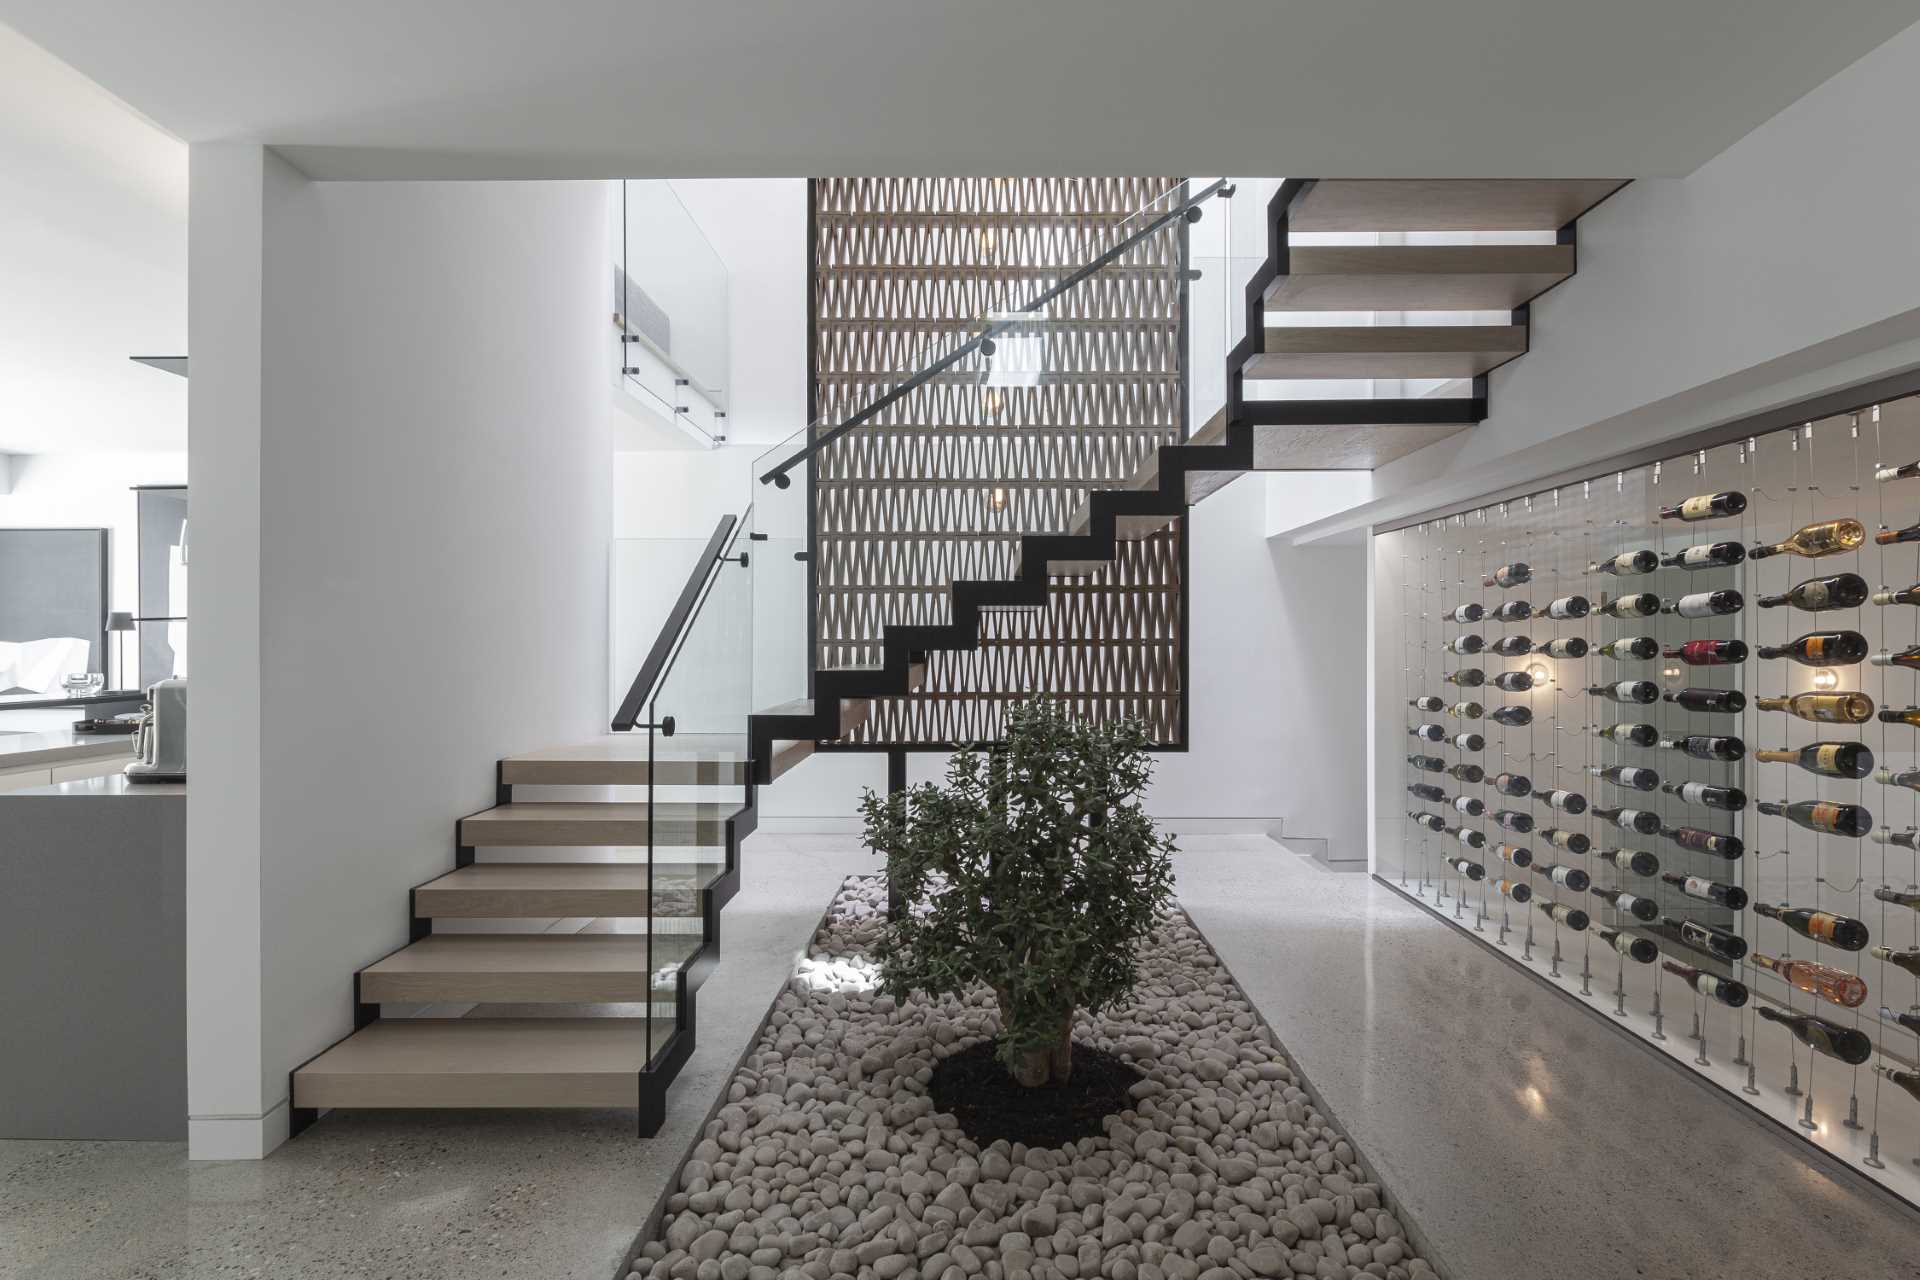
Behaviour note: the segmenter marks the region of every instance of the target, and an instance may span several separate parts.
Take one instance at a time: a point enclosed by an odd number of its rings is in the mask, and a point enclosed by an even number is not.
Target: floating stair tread
[[[653,914],[650,895],[681,894],[705,889],[726,870],[723,862],[661,863],[650,867],[646,862],[518,863],[471,863],[414,890],[414,911],[422,918],[532,918],[620,916],[644,917]],[[697,914],[698,902],[675,901],[665,915]]]
[[[592,933],[472,934],[430,934],[360,971],[360,998],[367,1002],[508,1002],[523,1001],[600,1003],[648,1000],[654,982],[650,975],[677,969],[701,943],[699,935],[655,933],[651,936],[651,971],[647,932],[596,932]]]
[[[1382,325],[1266,327],[1263,350],[1248,359],[1243,372],[1248,379],[1469,378],[1486,372],[1525,352],[1528,332],[1525,325]]]
[[[368,1025],[294,1072],[292,1105],[302,1108],[347,1107],[386,1108],[594,1107],[633,1108],[639,1104],[639,1076],[651,1056],[673,1032],[671,1020],[538,1018],[534,1019],[380,1019]]]
[[[704,734],[651,735],[641,732],[609,734],[589,742],[514,755],[501,761],[501,781],[516,785],[646,785],[649,779],[663,785],[737,785],[746,782],[748,749],[744,735]]]
[[[1323,179],[1308,189],[1291,206],[1288,229],[1299,232],[1398,231],[1556,230],[1582,215],[1625,183],[1620,179]]]
[[[840,700],[841,722],[840,735],[844,736],[853,732],[866,720],[870,703],[864,698],[849,698]],[[814,699],[796,699],[760,710],[754,715],[765,717],[811,717],[816,715]]]
[[[1264,425],[1254,425],[1254,470],[1369,470],[1470,429],[1471,424],[1447,424]]]
[[[655,844],[721,845],[725,839],[725,821],[739,808],[738,804],[679,802],[650,805],[636,802],[595,803],[515,802],[490,809],[460,820],[460,844],[473,847],[516,845],[591,846],[596,845],[647,845],[650,837]]]
[[[1276,278],[1266,291],[1266,306],[1281,310],[1504,310],[1518,307],[1573,274],[1577,258],[1573,245],[1349,246],[1291,246],[1287,273]]]
[[[1140,540],[1167,527],[1175,517],[1157,515],[1153,516],[1123,516],[1116,519],[1116,537],[1120,540]],[[1157,488],[1159,480],[1159,449],[1155,448],[1147,454],[1119,487],[1126,490],[1143,491]],[[1224,405],[1182,443],[1204,446],[1224,443],[1227,432],[1227,411]],[[1077,535],[1084,534],[1090,526],[1090,505],[1083,501],[1069,522],[1069,532]],[[1050,572],[1067,573],[1050,567]]]

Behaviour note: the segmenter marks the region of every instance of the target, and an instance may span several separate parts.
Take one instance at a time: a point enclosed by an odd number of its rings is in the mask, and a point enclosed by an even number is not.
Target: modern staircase
[[[739,843],[757,824],[756,794],[815,748],[853,733],[872,699],[908,695],[925,681],[928,653],[979,648],[983,615],[1045,608],[1057,580],[1088,575],[1114,559],[1120,542],[1153,535],[1234,476],[1252,470],[1372,467],[1468,428],[1486,416],[1489,373],[1527,351],[1530,302],[1576,270],[1575,220],[1622,184],[1611,180],[1287,180],[1265,209],[1268,256],[1244,287],[1245,337],[1230,353],[1225,404],[1183,443],[1160,447],[1118,488],[1093,492],[1062,532],[1024,533],[1011,579],[952,581],[948,621],[933,625],[886,625],[880,663],[811,671],[811,696],[749,714],[742,735],[677,734],[660,718],[639,719],[700,611],[716,565],[731,563],[738,528],[723,518],[616,725],[641,730],[500,761],[495,806],[458,821],[453,868],[412,891],[412,941],[355,975],[355,1032],[292,1073],[296,1129],[330,1107],[615,1107],[636,1110],[643,1136],[661,1124],[666,1087],[694,1046],[696,991],[719,958],[721,908],[739,887]],[[1440,379],[1460,384],[1415,397],[1248,398],[1248,388],[1271,380]],[[1417,232],[1551,232],[1552,243],[1292,244],[1295,232],[1377,235]],[[1361,325],[1298,324],[1299,312],[1507,311],[1504,323]],[[786,488],[790,469],[860,421],[825,431],[763,478]],[[550,796],[552,789],[618,789],[620,797]],[[993,342],[992,325],[972,343]]]

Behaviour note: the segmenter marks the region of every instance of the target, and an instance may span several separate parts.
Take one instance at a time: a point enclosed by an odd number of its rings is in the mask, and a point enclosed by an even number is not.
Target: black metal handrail
[[[795,451],[759,477],[760,483],[772,483],[783,490],[792,482],[787,472],[824,447],[977,351],[993,352],[992,338],[1018,326],[1019,320],[989,321],[981,332],[888,390],[868,406]],[[1219,194],[1233,195],[1233,189],[1223,177],[1160,214],[1017,309],[1017,313],[1033,313],[1072,289],[1178,218],[1197,220],[1201,204]]]
[[[729,514],[720,518],[712,535],[703,549],[613,719],[611,727],[614,732],[628,732],[636,727],[646,703],[668,671],[686,630],[697,613],[712,579],[720,565],[731,560],[731,546],[738,530],[746,525],[744,518]]]

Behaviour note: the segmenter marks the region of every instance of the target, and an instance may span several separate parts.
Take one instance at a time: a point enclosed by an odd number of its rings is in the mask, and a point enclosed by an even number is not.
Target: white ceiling
[[[0,26],[0,453],[184,449],[186,445],[186,380],[130,361],[131,355],[179,355],[186,347],[186,147],[5,26]]]
[[[1252,172],[1324,176],[1677,176],[1685,173],[1918,17],[1912,0],[996,0],[805,0],[580,0],[544,5],[517,0],[204,0],[186,7],[141,0],[0,0],[0,16],[187,141],[242,139],[275,144],[313,177],[778,176],[858,173]]]

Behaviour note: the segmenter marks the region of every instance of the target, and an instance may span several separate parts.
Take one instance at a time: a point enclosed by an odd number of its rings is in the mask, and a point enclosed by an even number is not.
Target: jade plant
[[[876,947],[883,990],[895,996],[959,994],[980,983],[994,991],[1002,1019],[997,1055],[1022,1086],[1066,1084],[1072,1071],[1071,1029],[1076,1008],[1096,1013],[1126,999],[1139,981],[1139,948],[1172,898],[1174,842],[1158,832],[1140,804],[1151,774],[1147,730],[1137,719],[1094,724],[1037,699],[1010,709],[1004,739],[989,751],[955,753],[944,786],[927,784],[881,798],[869,790],[862,802],[867,844],[886,855],[890,893],[899,904]]]

